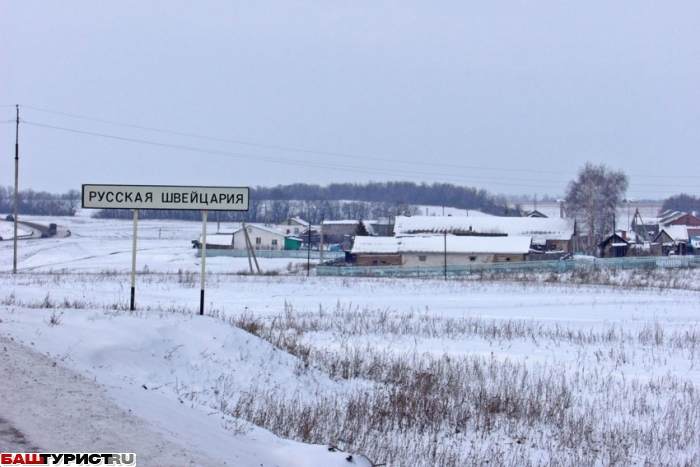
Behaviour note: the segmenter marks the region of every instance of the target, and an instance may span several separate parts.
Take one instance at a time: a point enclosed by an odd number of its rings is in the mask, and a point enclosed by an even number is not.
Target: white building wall
[[[271,232],[266,230],[258,229],[253,226],[246,226],[249,230],[248,235],[255,250],[284,250],[284,235]],[[234,249],[239,250],[246,250],[246,243],[243,229],[234,234]],[[277,243],[277,245],[272,244],[275,239]]]
[[[447,253],[447,265],[459,265],[478,264],[500,262],[519,262],[524,261],[524,254],[507,254],[501,253],[497,254],[489,253],[474,253],[470,254],[454,253]],[[403,266],[443,266],[445,263],[445,257],[444,253],[422,253],[413,252],[409,253],[402,253]]]
[[[445,255],[436,253],[402,253],[402,258],[405,266],[443,266],[445,263]],[[453,254],[447,253],[447,265],[460,265],[471,264],[488,263],[493,262],[494,254]]]

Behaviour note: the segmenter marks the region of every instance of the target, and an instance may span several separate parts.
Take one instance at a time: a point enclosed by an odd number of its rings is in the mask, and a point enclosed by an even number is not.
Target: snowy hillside
[[[371,465],[363,456],[388,466],[481,465],[488,459],[499,465],[669,465],[700,464],[700,371],[694,361],[700,357],[699,290],[696,271],[627,273],[605,272],[598,276],[525,276],[502,279],[436,280],[307,277],[298,260],[260,259],[265,276],[242,275],[248,260],[226,257],[208,258],[205,316],[198,316],[200,263],[190,243],[202,231],[200,223],[149,221],[139,222],[136,298],[137,311],[129,311],[132,221],[59,219],[59,229],[70,230],[70,237],[28,240],[19,243],[19,274],[12,274],[12,242],[0,241],[0,369],[5,377],[0,389],[0,416],[16,433],[0,441],[5,450],[136,452],[142,466],[332,466]]]

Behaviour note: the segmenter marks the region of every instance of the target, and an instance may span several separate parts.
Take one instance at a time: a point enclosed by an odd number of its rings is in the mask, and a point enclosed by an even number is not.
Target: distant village
[[[456,215],[402,215],[374,220],[326,220],[315,226],[300,217],[290,217],[276,224],[243,223],[236,231],[207,235],[206,248],[221,254],[249,251],[271,254],[280,257],[311,253],[324,264],[351,266],[431,266],[554,260],[565,260],[580,254],[601,258],[690,255],[700,250],[700,220],[695,213],[668,211],[653,217],[643,217],[636,208],[634,215],[628,214],[629,228],[617,228],[598,243],[596,251],[584,251],[584,246],[589,244],[588,239],[573,219],[566,218],[563,210],[545,213],[533,208],[519,217],[499,217],[473,211]],[[195,248],[202,248],[201,238],[192,242]]]

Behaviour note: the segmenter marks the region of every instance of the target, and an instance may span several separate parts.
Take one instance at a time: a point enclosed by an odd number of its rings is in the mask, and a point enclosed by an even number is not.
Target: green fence
[[[319,260],[319,250],[311,250],[310,255],[307,250],[255,250],[255,256],[259,258],[305,259]],[[206,253],[207,258],[214,257],[223,256],[243,258],[247,258],[248,254],[246,250],[221,249],[207,248]],[[328,251],[324,251],[324,261],[345,257],[345,252]],[[194,256],[201,257],[201,249],[198,249]]]
[[[620,258],[610,259],[572,260],[495,263],[422,267],[392,266],[348,267],[316,266],[316,276],[349,276],[353,277],[372,276],[400,277],[461,276],[468,276],[472,274],[491,273],[546,272],[566,272],[576,270],[635,269],[678,268],[700,267],[700,256],[679,256],[671,257]]]

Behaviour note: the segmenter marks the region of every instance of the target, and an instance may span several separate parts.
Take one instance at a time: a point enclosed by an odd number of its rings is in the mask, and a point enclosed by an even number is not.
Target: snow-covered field
[[[12,242],[0,242],[0,415],[19,435],[0,443],[17,450],[136,452],[141,466],[305,466],[372,465],[361,454],[387,466],[514,465],[700,465],[700,370],[694,363],[700,352],[698,271],[606,272],[599,278],[539,276],[500,279],[438,280],[306,277],[303,260],[259,259],[265,276],[242,275],[248,260],[223,257],[207,258],[206,316],[198,316],[200,263],[189,243],[201,232],[201,222],[139,221],[135,312],[129,311],[132,221],[97,220],[81,216],[57,221],[60,231],[71,230],[70,237],[19,241],[18,274],[12,274]],[[57,220],[31,219],[46,224]]]

